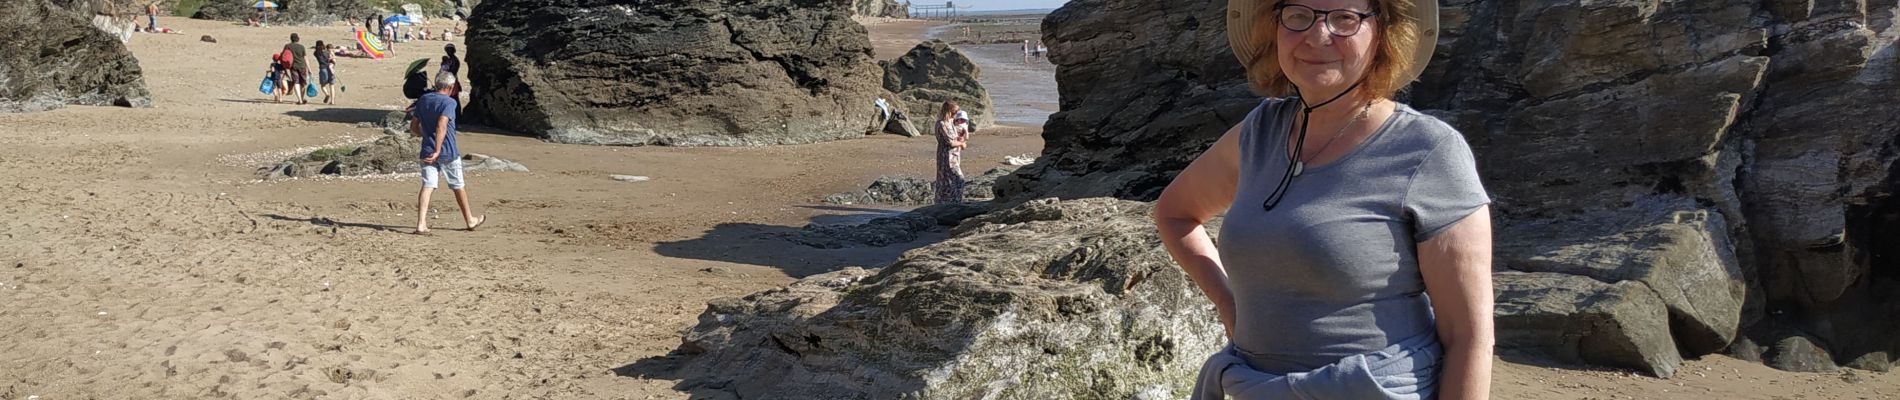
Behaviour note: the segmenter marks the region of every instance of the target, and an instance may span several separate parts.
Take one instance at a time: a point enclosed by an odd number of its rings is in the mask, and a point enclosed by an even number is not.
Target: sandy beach
[[[824,205],[824,195],[856,190],[882,175],[931,176],[935,140],[884,135],[822,144],[751,148],[602,147],[555,144],[482,127],[465,127],[461,148],[521,162],[533,172],[471,172],[468,189],[476,209],[492,218],[480,231],[464,232],[453,201],[437,194],[433,236],[413,236],[415,175],[258,181],[256,171],[301,151],[373,140],[382,133],[371,125],[408,102],[400,95],[400,71],[410,59],[440,57],[441,40],[400,43],[392,60],[340,59],[337,71],[346,90],[333,105],[274,104],[256,90],[269,56],[295,31],[308,43],[349,41],[349,26],[252,28],[226,22],[160,17],[160,23],[187,34],[134,36],[128,46],[139,60],[157,107],[144,109],[73,106],[48,112],[0,116],[0,241],[0,399],[300,398],[439,398],[680,399],[672,381],[627,376],[627,365],[674,350],[709,300],[768,289],[800,277],[850,266],[878,267],[928,240],[882,248],[813,249],[772,237],[808,225],[861,219],[898,208]],[[1507,354],[1497,366],[1494,399],[1892,399],[1900,390],[1900,377],[1890,372],[1790,373],[1719,355],[1687,362],[1671,380],[1618,371],[1549,365]],[[1015,47],[973,49],[987,76],[997,102],[1003,126],[981,131],[965,154],[965,173],[977,175],[1013,156],[1041,151],[1039,116],[1055,111],[1053,68],[995,66]],[[869,24],[879,59],[895,58],[927,35],[937,22],[889,20]],[[614,174],[649,176],[646,182],[616,182]]]

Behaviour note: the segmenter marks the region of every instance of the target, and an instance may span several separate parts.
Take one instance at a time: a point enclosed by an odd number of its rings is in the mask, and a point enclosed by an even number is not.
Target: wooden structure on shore
[[[964,6],[960,7],[955,5],[953,1],[947,1],[941,6],[911,3],[909,6],[909,15],[911,18],[928,19],[954,20],[961,14],[959,10],[970,8],[970,6]]]

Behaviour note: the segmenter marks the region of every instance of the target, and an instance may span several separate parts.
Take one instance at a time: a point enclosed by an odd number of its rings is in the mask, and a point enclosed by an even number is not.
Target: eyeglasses
[[[1285,29],[1295,32],[1304,32],[1314,27],[1319,20],[1324,20],[1332,35],[1340,37],[1347,37],[1355,35],[1360,29],[1365,19],[1376,17],[1377,13],[1363,13],[1347,9],[1327,10],[1320,10],[1301,5],[1281,3],[1274,6],[1279,22]]]

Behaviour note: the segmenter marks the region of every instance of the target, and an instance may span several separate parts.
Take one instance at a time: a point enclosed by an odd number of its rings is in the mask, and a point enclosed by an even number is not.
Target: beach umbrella
[[[258,8],[277,8],[278,4],[271,1],[259,1],[254,3],[253,7]]]
[[[422,58],[411,62],[405,69],[403,76],[406,77],[425,68],[429,60],[428,58]]]
[[[418,22],[414,17],[407,15],[396,15],[386,18],[382,23],[386,25],[391,24],[408,24],[412,25]]]
[[[373,59],[380,59],[384,58],[388,55],[389,47],[379,38],[369,32],[358,32],[356,38],[361,48]]]

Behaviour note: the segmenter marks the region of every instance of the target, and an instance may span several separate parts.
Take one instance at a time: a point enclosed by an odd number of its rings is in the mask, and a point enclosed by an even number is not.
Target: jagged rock
[[[276,165],[258,169],[259,176],[265,179],[308,177],[322,175],[365,175],[419,172],[420,138],[408,135],[385,135],[368,145],[322,149],[292,158]],[[477,153],[463,153],[464,171],[496,171],[529,172],[528,168],[516,162]]]
[[[1726,353],[1727,354],[1738,359],[1755,362],[1762,362],[1762,358],[1766,350],[1751,339],[1744,336],[1736,339],[1730,346]]]
[[[89,16],[46,0],[15,0],[0,5],[0,41],[0,89],[0,112],[25,112],[51,110],[69,104],[103,106],[152,107],[151,96],[146,88],[138,62],[120,40],[93,26]]]
[[[400,136],[412,134],[410,124],[410,118],[411,114],[403,111],[390,111],[378,122],[378,126],[382,129],[385,135],[395,135]]]
[[[825,203],[836,204],[922,204],[934,201],[934,191],[930,182],[920,178],[908,176],[881,176],[862,191],[833,194],[824,199]]]
[[[711,303],[675,353],[685,358],[666,373],[686,378],[676,387],[701,397],[766,398],[1031,398],[1040,399],[1183,398],[1204,358],[1225,341],[1210,305],[1158,244],[1146,204],[1106,198],[1063,202],[1039,201],[1024,206],[1048,209],[1007,215],[1033,218],[990,218],[963,222],[968,229],[942,243],[911,252],[875,273],[855,268],[808,277],[783,288]]]
[[[1169,180],[1227,129],[1240,121],[1260,101],[1247,90],[1242,68],[1231,53],[1225,34],[1226,3],[1184,0],[1129,2],[1102,0],[1072,0],[1043,19],[1042,39],[1050,48],[1048,59],[1055,64],[1061,108],[1044,124],[1044,148],[1039,161],[998,182],[998,195],[1015,201],[1039,197],[1076,198],[1106,196],[1153,201]]]
[[[1722,350],[1731,320],[1746,334],[1771,321],[1809,336],[1839,358],[1900,351],[1900,301],[1883,294],[1900,287],[1900,274],[1885,273],[1875,260],[1900,258],[1900,202],[1896,197],[1900,144],[1890,116],[1900,115],[1898,103],[1870,101],[1900,90],[1900,55],[1893,26],[1900,3],[1890,0],[1736,2],[1554,1],[1532,6],[1504,0],[1442,1],[1439,48],[1421,80],[1399,99],[1446,121],[1466,134],[1493,200],[1499,232],[1549,232],[1496,235],[1499,249],[1545,249],[1542,263],[1525,263],[1531,252],[1501,261],[1512,268],[1584,274],[1606,281],[1652,286],[1677,319],[1672,332],[1691,356]],[[1037,162],[996,183],[1005,204],[1045,197],[1109,196],[1153,200],[1175,174],[1257,103],[1225,42],[1224,4],[1218,2],[1073,0],[1045,20],[1043,32],[1058,70],[1062,109],[1044,126],[1045,150]],[[1665,210],[1707,212],[1709,222],[1687,227],[1654,223],[1655,202],[1693,205]],[[1739,308],[1721,283],[1738,269],[1742,286]],[[1736,268],[1700,268],[1707,276],[1672,266],[1725,264],[1731,256]],[[1605,243],[1550,237],[1560,232],[1582,232]],[[1696,254],[1687,265],[1670,255]],[[1601,221],[1630,222],[1614,228]]]
[[[1880,372],[1888,372],[1892,367],[1892,361],[1888,353],[1884,352],[1871,352],[1854,358],[1842,366],[1858,369]]]
[[[935,191],[931,181],[911,176],[884,176],[878,178],[864,190],[857,192],[838,193],[825,197],[824,202],[832,204],[927,204],[935,201]],[[965,201],[978,201],[992,199],[995,180],[1010,173],[1014,169],[998,167],[977,176],[966,179],[964,197]]]
[[[1729,232],[1720,214],[1698,208],[1691,200],[1679,198],[1661,201],[1647,201],[1631,209],[1587,214],[1574,221],[1533,221],[1518,223],[1498,232],[1497,238],[1504,238],[1496,249],[1497,258],[1511,269],[1532,272],[1549,272],[1583,276],[1606,282],[1635,282],[1656,295],[1667,308],[1672,323],[1666,333],[1672,334],[1688,354],[1709,354],[1728,348],[1737,335],[1745,292],[1743,277],[1725,233]]]
[[[849,19],[848,3],[771,0],[738,3],[703,0],[669,2],[546,0],[487,0],[475,8],[468,37],[471,96],[465,120],[539,135],[551,141],[576,144],[722,146],[808,143],[859,137],[876,129],[866,129],[881,80],[865,28]]]
[[[854,15],[870,17],[905,18],[909,17],[908,10],[904,3],[900,3],[894,0],[853,0],[852,10]]]
[[[886,120],[882,127],[882,131],[907,137],[917,137],[926,134],[917,128],[910,120],[907,114],[900,111],[891,112],[891,117]]]
[[[881,63],[884,70],[883,87],[894,95],[900,108],[908,115],[925,117],[926,121],[936,121],[944,101],[954,101],[969,115],[975,127],[993,126],[994,113],[991,99],[980,81],[981,69],[971,60],[944,41],[934,39],[919,44],[898,59]]]
[[[820,249],[835,249],[860,246],[879,247],[912,242],[918,239],[921,233],[938,229],[940,224],[937,218],[916,213],[904,213],[892,216],[875,218],[862,224],[829,225],[825,224],[809,224],[797,232],[776,234],[794,243]]]
[[[268,11],[268,22],[274,25],[326,25],[340,21],[350,22],[360,24],[364,19],[376,14],[376,10],[369,7],[365,2],[357,0],[272,0],[281,6],[277,9]],[[256,0],[207,0],[191,17],[197,19],[232,21],[243,21],[255,15],[258,9],[252,6],[256,4]]]
[[[1809,338],[1802,336],[1791,336],[1781,340],[1765,353],[1764,360],[1771,367],[1782,370],[1800,372],[1835,372],[1839,370],[1826,350],[1816,345]]]
[[[990,199],[995,197],[994,190],[994,186],[997,179],[1015,172],[1016,168],[1006,167],[995,167],[981,174],[970,178],[966,181],[965,194],[966,200],[975,199]]]
[[[217,39],[209,35],[201,35],[200,42],[214,43],[218,43]]]
[[[1682,360],[1669,333],[1667,312],[1661,300],[1647,287],[1634,281],[1624,281],[1609,285],[1586,277],[1557,273],[1502,272],[1493,275],[1497,301],[1495,320],[1499,347],[1533,353],[1560,361],[1632,368],[1663,378],[1671,376]]]

